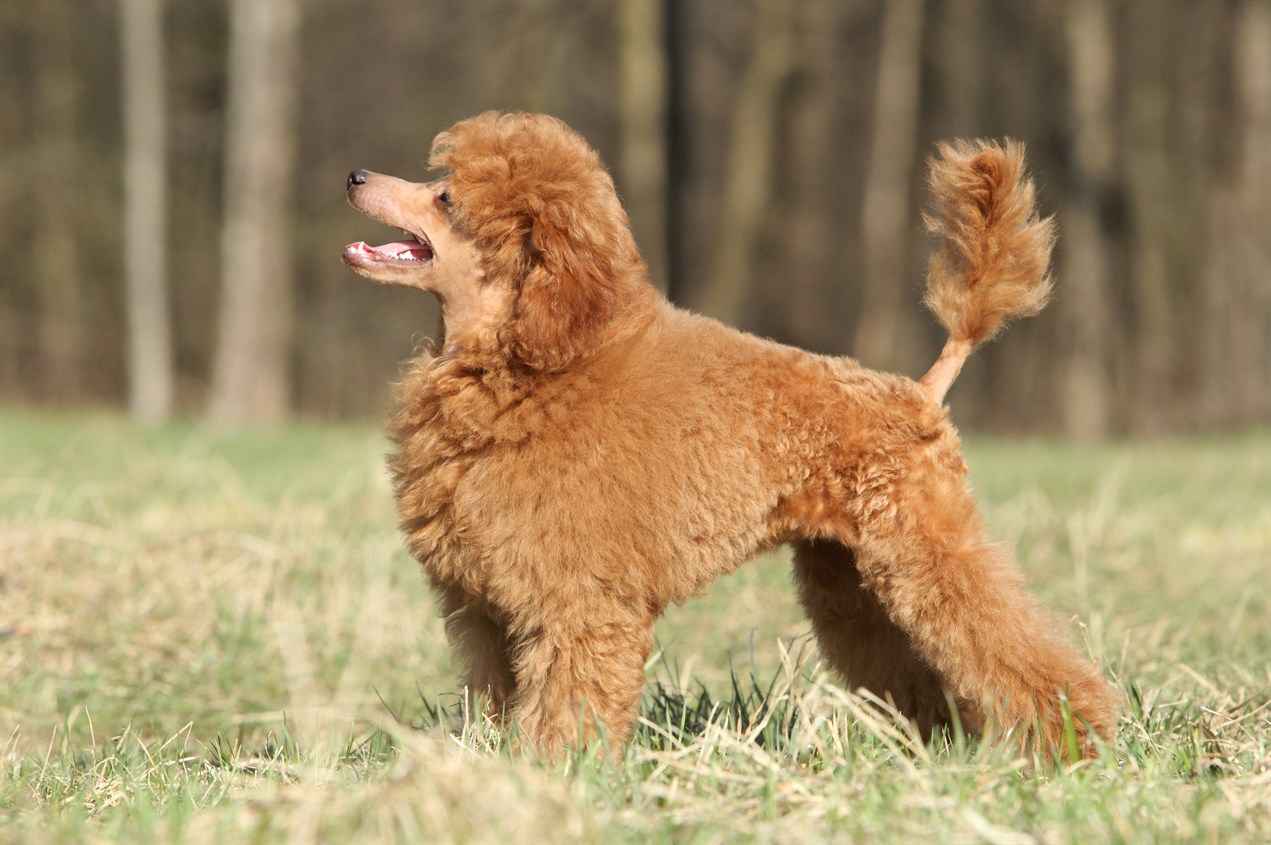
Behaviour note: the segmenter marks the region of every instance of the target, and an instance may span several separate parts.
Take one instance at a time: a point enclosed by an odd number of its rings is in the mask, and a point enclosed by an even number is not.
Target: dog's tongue
[[[346,246],[346,252],[363,253],[375,253],[389,258],[424,260],[431,257],[431,250],[424,244],[414,240],[394,242],[377,246],[372,246],[360,241]]]

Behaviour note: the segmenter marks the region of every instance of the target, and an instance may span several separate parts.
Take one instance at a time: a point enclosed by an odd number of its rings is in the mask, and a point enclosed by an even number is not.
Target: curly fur
[[[931,160],[929,183],[935,202],[933,211],[923,217],[928,230],[940,238],[940,247],[930,255],[925,303],[953,338],[975,347],[993,338],[1011,318],[1036,315],[1047,303],[1053,285],[1047,271],[1055,235],[1052,219],[1039,219],[1035,208],[1033,183],[1023,176],[1023,146],[1009,140],[1004,149],[982,139],[971,143],[939,144],[937,157]]]
[[[684,601],[768,547],[792,542],[798,591],[826,660],[851,684],[890,698],[926,732],[949,722],[952,699],[965,726],[995,726],[1054,748],[1064,735],[1060,700],[1069,702],[1087,750],[1089,732],[1111,736],[1118,700],[1093,667],[1069,644],[1061,626],[1026,593],[1010,553],[988,541],[968,485],[956,433],[929,385],[756,338],[670,306],[649,283],[612,183],[594,151],[562,122],[543,116],[484,114],[439,135],[431,161],[445,169],[455,247],[436,238],[437,266],[410,283],[430,289],[471,248],[473,290],[447,280],[443,296],[481,303],[480,320],[447,316],[446,343],[419,355],[398,388],[391,465],[406,540],[436,588],[470,694],[513,719],[542,754],[587,742],[603,724],[614,741],[626,739],[637,710],[655,620],[669,603]],[[932,307],[963,344],[986,340],[1007,317],[1040,308],[1050,229],[1036,220],[1030,186],[1020,178],[1020,150],[983,145],[947,149],[933,168],[937,207],[931,220],[946,242],[933,264]],[[350,198],[389,223],[388,207],[410,210],[435,198],[435,189],[381,179],[372,200],[357,196],[351,180]]]
[[[565,124],[554,118],[489,112],[457,124],[434,139],[430,165],[448,170],[457,225],[474,237],[491,276],[515,281],[519,292],[515,317],[506,327],[505,344],[524,362],[537,369],[560,371],[586,350],[612,316],[619,298],[644,281],[645,269],[611,179],[593,150],[577,144]]]

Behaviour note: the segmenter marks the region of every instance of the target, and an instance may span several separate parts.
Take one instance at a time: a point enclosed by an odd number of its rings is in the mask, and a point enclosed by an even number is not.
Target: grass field
[[[515,759],[480,725],[457,736],[455,683],[440,623],[418,568],[401,549],[380,455],[386,446],[376,429],[298,426],[273,433],[228,435],[180,425],[142,432],[115,417],[55,415],[0,411],[0,842],[396,842],[1215,842],[1271,842],[1271,434],[1097,446],[1052,441],[970,442],[972,477],[996,534],[1015,545],[1031,586],[1065,614],[1128,698],[1120,737],[1097,762],[1075,766],[1030,765],[997,747],[953,740],[923,746],[834,683],[816,664],[781,555],[760,559],[661,621],[639,737],[618,765],[587,755],[551,767]]]

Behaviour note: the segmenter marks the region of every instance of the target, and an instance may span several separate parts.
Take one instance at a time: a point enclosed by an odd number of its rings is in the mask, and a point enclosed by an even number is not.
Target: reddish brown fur
[[[437,138],[432,162],[450,170],[440,182],[418,187],[374,175],[349,198],[384,222],[423,227],[437,251],[436,265],[408,278],[359,265],[365,275],[437,291],[446,314],[445,344],[418,357],[398,389],[391,463],[406,540],[441,597],[448,633],[466,668],[467,688],[516,721],[539,750],[550,755],[592,737],[601,722],[618,742],[628,737],[641,692],[654,621],[668,604],[685,600],[766,548],[792,541],[799,592],[827,661],[851,684],[890,698],[927,731],[950,720],[946,690],[971,728],[990,722],[1054,748],[1061,739],[1060,697],[1067,692],[1084,742],[1087,726],[1107,738],[1116,725],[1117,697],[1027,593],[1010,554],[985,540],[954,429],[927,389],[906,378],[864,370],[854,360],[814,355],[754,337],[672,307],[650,286],[608,174],[586,142],[553,117],[488,114],[463,122]],[[935,167],[938,230],[950,241],[933,265],[933,307],[956,337],[979,343],[1007,317],[1040,307],[1050,229],[1035,221],[1029,185],[1019,181],[1019,149],[984,146],[948,153]],[[447,217],[435,204],[443,186],[452,198]]]
[[[1047,272],[1054,235],[1053,221],[1039,219],[1035,208],[1033,183],[1023,176],[1024,151],[1021,144],[1008,141],[1004,149],[983,140],[970,143],[939,144],[937,157],[931,160],[929,183],[934,199],[933,212],[923,218],[929,231],[940,237],[939,247],[930,256],[925,302],[954,340],[968,343],[973,348],[991,339],[1011,318],[1036,315],[1046,304],[1053,284]]]

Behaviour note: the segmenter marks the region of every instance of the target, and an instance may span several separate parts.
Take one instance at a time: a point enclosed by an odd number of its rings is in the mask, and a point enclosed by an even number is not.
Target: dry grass
[[[662,622],[640,734],[619,766],[587,754],[554,769],[510,758],[499,738],[476,724],[454,738],[457,700],[442,631],[417,568],[400,550],[375,430],[307,427],[237,437],[177,426],[144,433],[110,417],[87,418],[0,412],[0,702],[4,771],[0,778],[0,841],[507,841],[511,842],[682,841],[1266,842],[1271,833],[1271,443],[1266,433],[1219,440],[1095,446],[1034,442],[972,447],[973,475],[997,532],[1016,544],[1031,582],[1051,603],[1079,616],[1073,635],[1086,638],[1130,700],[1121,737],[1096,763],[1059,769],[954,738],[925,747],[871,706],[834,685],[816,665],[782,560],[759,560]]]

